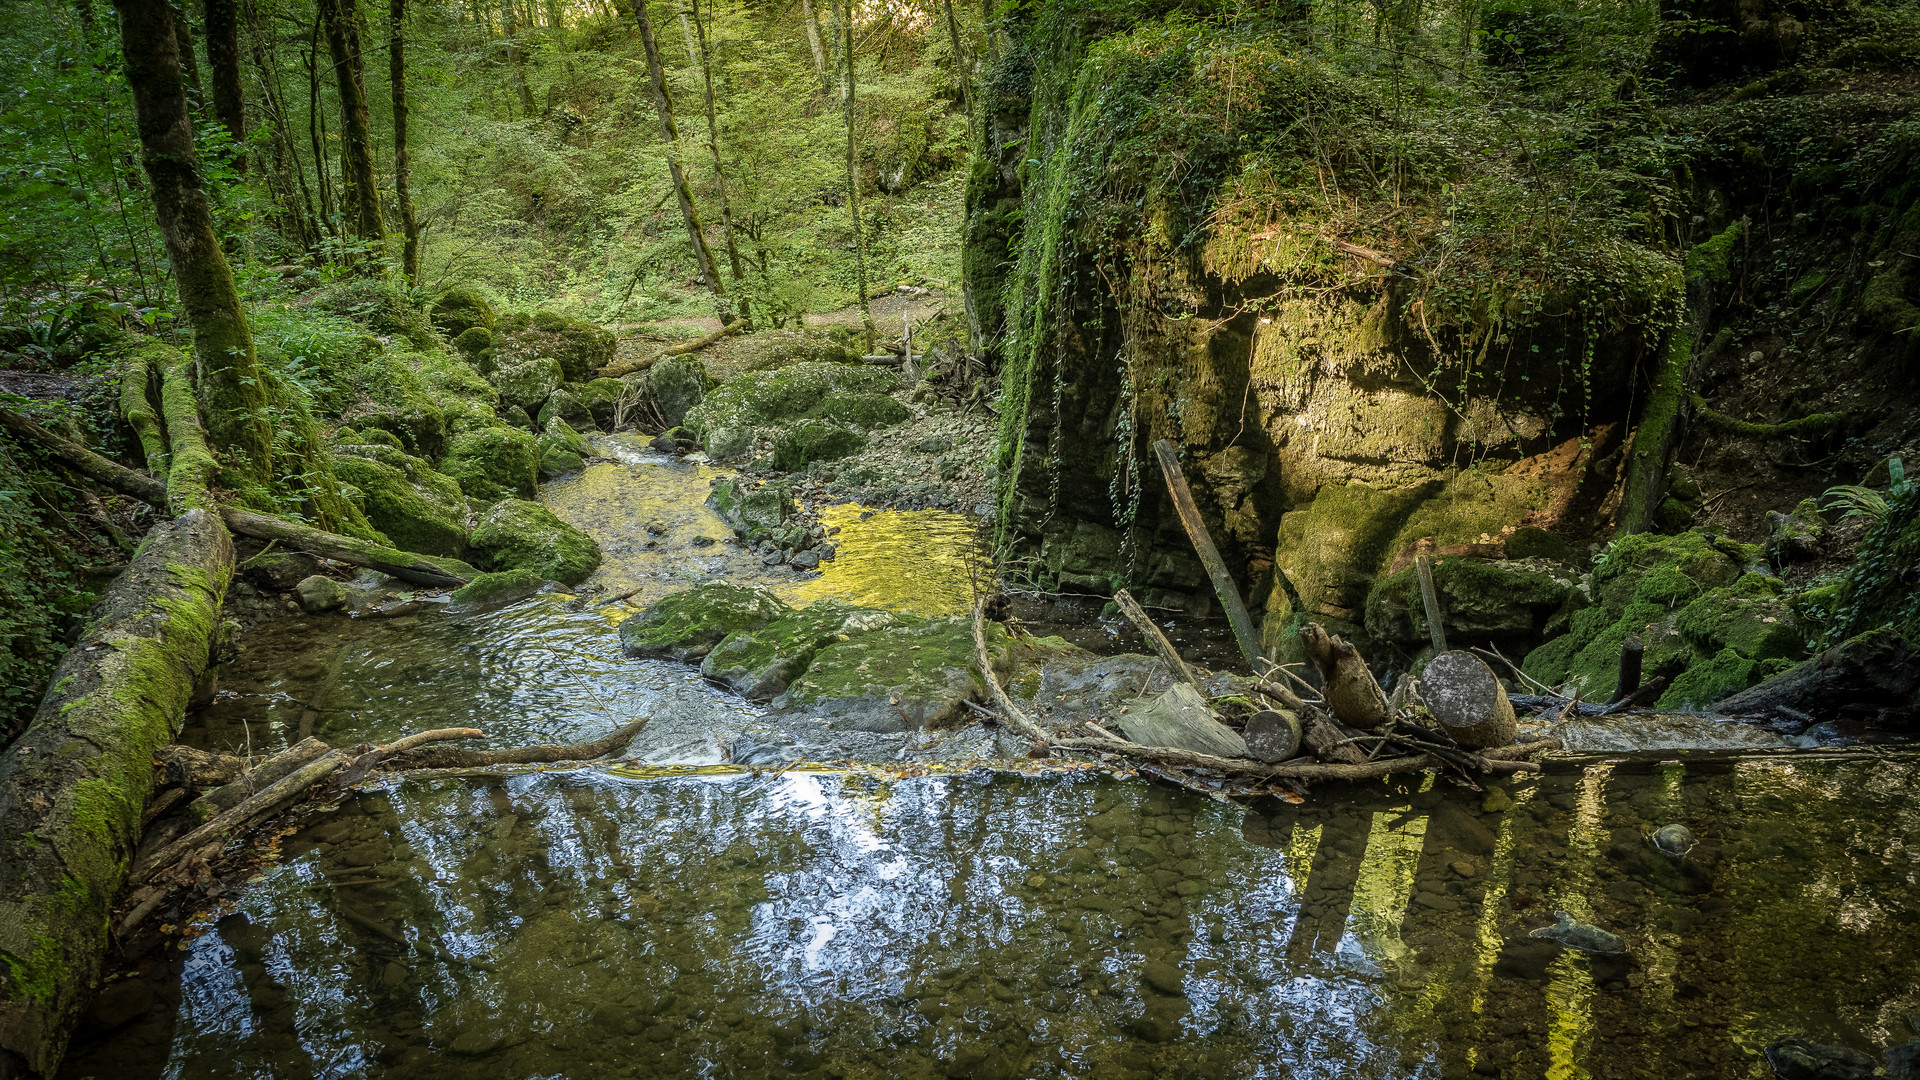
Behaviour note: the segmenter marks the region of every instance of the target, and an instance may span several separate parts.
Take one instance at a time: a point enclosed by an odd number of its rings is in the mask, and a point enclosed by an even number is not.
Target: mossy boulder
[[[538,412],[549,396],[557,390],[563,381],[562,368],[556,359],[541,357],[521,362],[500,365],[487,377],[498,390],[501,405],[518,407],[532,414]]]
[[[424,355],[413,359],[413,367],[422,387],[441,404],[443,409],[448,408],[451,398],[483,404],[490,410],[497,406],[501,400],[498,388],[465,361],[457,357],[442,353]]]
[[[352,277],[321,289],[306,301],[309,307],[348,318],[365,326],[377,334],[403,339],[415,350],[431,350],[439,347],[438,339],[426,314],[414,305],[397,285],[379,278]]]
[[[295,584],[294,589],[303,610],[310,614],[318,614],[343,608],[351,601],[351,591],[347,585],[332,578],[316,574],[306,577]]]
[[[725,341],[719,347],[727,356],[730,363],[743,370],[756,371],[802,363],[832,363],[856,361],[860,358],[844,341],[820,333],[795,330],[765,330]]]
[[[792,609],[764,588],[721,582],[711,582],[662,598],[641,613],[620,623],[619,636],[623,649],[630,655],[672,658],[683,662],[702,660],[731,633],[757,630],[792,613]]]
[[[704,658],[701,674],[754,701],[770,702],[805,671],[819,649],[892,624],[896,619],[887,612],[857,608],[834,601],[820,601],[757,629],[736,630],[727,636]]]
[[[491,330],[483,326],[472,326],[452,339],[452,346],[471,362],[484,358],[490,361],[494,345],[494,337]]]
[[[830,718],[837,724],[859,730],[886,732],[907,731],[965,722],[967,700],[984,701],[989,694],[982,675],[975,667],[971,620],[961,617],[928,619],[898,614],[890,625],[821,647],[804,673],[773,701],[774,708]],[[988,624],[988,649],[996,670],[1012,668],[1010,640],[999,624]]]
[[[541,478],[549,479],[579,471],[584,468],[584,458],[589,449],[578,431],[562,419],[553,418],[542,430],[536,441],[539,458],[538,472]]]
[[[628,386],[620,380],[609,378],[598,378],[585,383],[567,387],[587,408],[595,425],[602,428],[610,427],[622,398],[629,394]]]
[[[612,361],[617,343],[613,334],[597,326],[550,311],[542,310],[527,316],[500,319],[496,325],[496,347],[502,355],[510,354],[516,358],[546,357],[554,359],[560,366],[564,381],[575,382],[585,381],[593,371]]]
[[[541,408],[536,419],[542,430],[550,428],[556,422],[562,422],[578,431],[597,430],[597,425],[589,407],[567,388],[559,388],[552,393]]]
[[[493,407],[479,401],[455,398],[448,401],[443,408],[443,416],[450,447],[452,439],[475,431],[502,425],[503,419]]]
[[[494,505],[479,519],[469,540],[473,550],[490,570],[529,569],[561,584],[572,585],[584,580],[598,567],[601,554],[592,537],[563,521],[536,502],[509,498]]]
[[[701,403],[687,412],[684,425],[704,438],[709,455],[722,459],[729,457],[716,451],[716,437],[725,432],[737,440],[737,434],[802,418],[831,396],[845,394],[885,393],[895,386],[898,378],[890,369],[838,363],[802,363],[770,371],[752,372],[732,378],[705,396]]]
[[[661,423],[670,428],[682,426],[689,411],[703,402],[706,394],[707,377],[703,366],[698,360],[681,357],[666,357],[656,362],[645,374],[645,384],[649,402]]]
[[[540,449],[535,438],[527,432],[505,426],[489,426],[455,436],[449,445],[440,469],[456,481],[463,493],[489,502],[510,497],[532,499],[539,474]]]
[[[546,578],[533,569],[517,568],[504,571],[480,574],[450,594],[451,609],[456,613],[465,614],[501,608],[533,596],[549,584]]]
[[[342,420],[366,433],[368,429],[385,430],[396,437],[404,449],[422,458],[437,459],[444,449],[446,431],[444,413],[428,385],[415,369],[414,360],[426,358],[421,354],[384,352],[369,356],[357,367],[352,378],[352,402],[340,412]]]
[[[495,324],[496,318],[493,306],[474,289],[457,287],[448,290],[435,299],[430,309],[430,316],[434,325],[457,344],[460,338],[475,329],[488,331],[486,346],[491,344],[491,330]]]
[[[351,438],[343,438],[338,441],[342,445],[361,445],[384,446],[396,450],[404,451],[404,447],[398,437],[384,429],[370,427]]]
[[[1662,708],[1702,707],[1786,667],[1805,653],[1803,633],[1788,605],[1780,581],[1752,568],[1759,564],[1760,549],[1696,530],[1674,536],[1639,534],[1615,541],[1592,573],[1589,588],[1595,604],[1572,615],[1568,632],[1530,652],[1522,665],[1527,674],[1548,684],[1560,684],[1590,700],[1604,700],[1614,693],[1620,647],[1629,636],[1638,636],[1644,645],[1643,668],[1649,678],[1659,673],[1672,679],[1657,703]]]
[[[295,551],[268,550],[247,560],[238,567],[242,574],[260,586],[274,592],[284,592],[292,589],[304,579],[317,573],[320,569],[319,560],[313,555]]]
[[[426,461],[389,447],[373,445],[340,446],[334,458],[335,476],[354,489],[348,496],[362,510],[371,526],[386,536],[395,548],[427,555],[462,557],[467,547],[467,507],[458,482],[434,470]]]
[[[1493,640],[1522,654],[1539,643],[1554,627],[1555,616],[1567,616],[1569,606],[1583,604],[1578,575],[1564,565],[1544,560],[1484,560],[1461,557],[1439,557],[1432,561],[1433,577],[1447,636],[1461,645]],[[1409,566],[1375,584],[1366,601],[1365,628],[1374,639],[1417,648],[1431,639],[1414,566]]]
[[[748,535],[758,530],[769,532],[780,529],[797,510],[790,488],[774,484],[758,485],[738,477],[730,477],[721,480],[713,486],[706,503],[739,535]]]
[[[848,457],[866,446],[865,436],[841,424],[826,420],[806,419],[795,422],[775,440],[771,461],[774,468],[784,471],[797,471],[816,461],[833,461]]]
[[[912,411],[887,394],[877,393],[844,393],[829,395],[810,410],[809,415],[816,418],[827,419],[869,430],[899,424],[911,418]]]

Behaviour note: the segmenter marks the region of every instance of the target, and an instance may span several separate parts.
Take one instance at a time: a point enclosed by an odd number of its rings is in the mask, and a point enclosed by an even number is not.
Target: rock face
[[[473,549],[493,570],[526,569],[563,584],[577,584],[592,573],[601,560],[598,546],[591,537],[561,520],[537,503],[512,498],[496,504],[481,517],[470,538]]]
[[[563,387],[553,391],[536,414],[536,422],[544,431],[556,422],[563,422],[578,431],[595,431],[598,426],[590,407],[571,391]]]
[[[720,642],[735,631],[759,629],[791,613],[792,609],[765,589],[713,581],[663,598],[641,613],[620,623],[619,634],[623,649],[631,655],[664,657],[685,662],[703,660]]]
[[[1440,557],[1431,562],[1447,638],[1457,641],[1494,641],[1509,656],[1524,655],[1551,634],[1564,630],[1572,612],[1585,605],[1578,573],[1569,565],[1547,559],[1484,559],[1462,556]],[[1376,581],[1366,595],[1365,630],[1377,645],[1392,645],[1413,653],[1431,640],[1414,568],[1411,564]],[[1384,663],[1386,655],[1372,658]]]
[[[1759,548],[1696,531],[1673,536],[1637,535],[1613,543],[1590,577],[1593,604],[1572,614],[1567,632],[1528,654],[1522,668],[1547,685],[1563,684],[1590,701],[1612,697],[1621,646],[1629,636],[1639,636],[1645,645],[1643,668],[1649,678],[1664,674],[1672,679],[1657,703],[1664,710],[1706,706],[1791,666],[1805,651],[1804,635],[1783,597],[1784,585],[1765,570]]]

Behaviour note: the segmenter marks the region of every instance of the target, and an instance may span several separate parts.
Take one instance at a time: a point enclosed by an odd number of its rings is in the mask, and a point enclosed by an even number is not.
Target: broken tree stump
[[[1460,746],[1471,750],[1508,746],[1516,736],[1516,715],[1504,688],[1490,667],[1478,657],[1467,651],[1447,651],[1433,658],[1419,678],[1420,697],[1431,715]]]
[[[1353,646],[1336,635],[1331,635],[1317,623],[1308,623],[1299,634],[1306,653],[1321,675],[1325,700],[1335,718],[1346,725],[1367,730],[1376,729],[1387,723],[1390,717],[1386,696],[1364,661]]]

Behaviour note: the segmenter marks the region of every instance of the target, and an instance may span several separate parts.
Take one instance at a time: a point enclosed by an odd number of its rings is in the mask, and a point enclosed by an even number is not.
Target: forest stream
[[[939,616],[966,610],[979,557],[969,521],[954,513],[823,507],[840,555],[811,578],[740,550],[703,500],[722,469],[604,436],[586,473],[542,488],[543,502],[601,543],[603,568],[578,594],[539,594],[497,610],[453,613],[440,596],[366,591],[349,614],[278,619],[260,628],[181,740],[210,750],[274,751],[314,733],[338,745],[456,724],[483,727],[489,746],[593,739],[619,723],[652,717],[621,760],[473,778],[417,777],[367,784],[287,836],[249,887],[107,988],[68,1056],[63,1076],[439,1076],[456,1067],[491,1076],[1144,1077],[1767,1076],[1762,1047],[1788,1036],[1866,1051],[1907,1040],[1920,1006],[1920,892],[1913,889],[1920,755],[1901,750],[1773,756],[1745,749],[1590,755],[1475,792],[1431,773],[1327,790],[1308,802],[1224,803],[1092,765],[1023,772],[968,763],[1006,753],[986,727],[883,734],[784,719],[709,685],[688,665],[623,656],[615,624],[658,597],[707,577],[767,585],[794,603],[828,597]],[[1584,951],[1538,935],[1561,912],[1614,933],[1625,952]],[[1655,830],[1679,824],[1695,842],[1676,854],[1653,844]]]

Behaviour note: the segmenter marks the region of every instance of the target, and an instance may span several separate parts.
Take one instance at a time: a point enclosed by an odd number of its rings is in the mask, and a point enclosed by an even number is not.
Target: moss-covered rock
[[[772,702],[776,708],[832,718],[838,724],[860,730],[890,732],[936,727],[966,720],[966,700],[985,700],[988,693],[982,674],[975,667],[971,620],[964,618],[924,619],[902,615],[887,626],[821,647],[804,673]],[[988,647],[996,669],[1012,667],[1010,640],[999,624],[988,624]]]
[[[411,348],[424,351],[441,347],[427,315],[415,306],[397,285],[385,279],[355,276],[325,287],[306,300],[310,307],[348,318],[365,326],[378,334],[404,339]]]
[[[587,408],[595,425],[606,429],[611,425],[620,402],[629,392],[626,384],[615,378],[596,378],[586,383],[573,385],[568,388]]]
[[[452,340],[453,347],[471,362],[484,358],[490,360],[494,345],[494,337],[491,330],[483,326],[473,326],[462,332]]]
[[[490,410],[497,406],[501,400],[499,391],[493,384],[463,360],[445,353],[420,356],[413,360],[413,367],[422,387],[446,409],[451,398],[482,404]]]
[[[490,426],[455,436],[450,443],[440,469],[456,481],[466,495],[489,502],[510,497],[532,499],[539,474],[540,450],[536,439],[527,432],[503,426]]]
[[[806,419],[795,422],[775,440],[771,461],[774,468],[785,471],[797,471],[816,461],[832,461],[847,457],[863,449],[866,443],[865,437],[841,424],[826,420]]]
[[[471,535],[471,547],[492,571],[526,568],[562,584],[573,585],[587,578],[599,564],[600,552],[592,537],[562,521],[540,504],[516,498],[497,503],[480,518]]]
[[[729,362],[739,370],[756,371],[802,363],[833,363],[859,360],[858,354],[842,340],[816,332],[777,329],[764,330],[725,341],[719,346],[727,355]]]
[[[1675,536],[1633,535],[1612,544],[1591,576],[1589,588],[1595,604],[1571,616],[1569,632],[1530,652],[1522,666],[1529,675],[1548,684],[1562,684],[1592,701],[1613,695],[1620,649],[1629,636],[1639,636],[1645,649],[1642,665],[1649,678],[1657,674],[1672,679],[1657,703],[1663,708],[1702,707],[1789,665],[1805,652],[1802,632],[1777,579],[1752,569],[1759,563],[1760,550],[1697,530]]]
[[[597,425],[588,405],[568,389],[563,387],[554,391],[547,399],[536,417],[536,421],[543,430],[550,428],[555,422],[562,422],[578,431],[597,430]]]
[[[819,648],[891,625],[896,619],[886,612],[857,608],[833,601],[820,601],[757,629],[735,630],[706,656],[701,669],[703,675],[754,701],[770,702],[806,670]]]
[[[480,430],[503,425],[503,419],[494,408],[480,401],[455,398],[449,400],[443,408],[443,416],[449,440]]]
[[[611,362],[617,346],[614,335],[599,327],[543,309],[529,316],[503,317],[496,323],[496,348],[501,356],[510,355],[516,359],[539,357],[551,358],[559,363],[565,382],[584,382],[593,371]]]
[[[707,377],[703,365],[696,359],[681,357],[666,357],[656,362],[644,375],[648,400],[658,419],[667,429],[682,426],[689,411],[703,402],[706,392]]]
[[[491,331],[497,319],[492,305],[476,291],[470,288],[456,287],[441,294],[431,305],[430,314],[433,324],[450,338],[457,340],[473,329],[488,330],[487,345],[491,344]]]
[[[445,448],[445,415],[429,386],[415,369],[415,361],[425,359],[421,353],[382,352],[367,357],[355,371],[352,380],[353,400],[341,413],[341,419],[365,433],[369,429],[381,429],[396,436],[405,450],[429,460],[437,459]]]
[[[457,613],[465,614],[504,607],[534,595],[549,584],[546,578],[533,569],[517,568],[499,572],[480,574],[450,594],[451,609]]]
[[[831,420],[869,430],[901,423],[912,417],[912,411],[887,394],[877,393],[842,393],[829,395],[808,412],[811,417]]]
[[[644,611],[620,624],[619,635],[623,649],[630,655],[666,657],[684,662],[704,659],[723,639],[736,631],[757,630],[792,613],[792,609],[764,588],[712,581],[661,599]]]
[[[319,571],[319,563],[316,557],[305,552],[270,550],[256,555],[240,565],[239,570],[248,579],[273,592],[284,592],[292,589],[301,581]]]
[[[531,414],[538,412],[547,399],[563,382],[562,368],[556,359],[542,357],[516,363],[501,365],[487,377],[498,390],[501,405],[518,407]]]
[[[757,485],[739,477],[728,477],[715,484],[706,502],[738,535],[748,535],[757,530],[771,532],[780,528],[797,510],[790,488],[784,485]]]
[[[687,412],[684,425],[709,440],[718,431],[750,430],[803,417],[830,396],[841,394],[884,393],[894,387],[898,377],[887,368],[831,363],[802,363],[770,371],[752,372],[732,378],[708,394],[701,403]],[[710,455],[715,453],[712,444],[706,448]]]
[[[388,447],[372,445],[340,446],[333,463],[336,476],[355,490],[348,495],[362,509],[369,523],[399,549],[429,555],[462,557],[467,546],[467,508],[458,482],[434,470],[426,461]]]
[[[550,479],[580,471],[584,466],[588,447],[578,431],[562,419],[552,418],[535,441],[539,456],[538,472],[541,478]]]
[[[372,445],[383,446],[402,451],[405,449],[397,436],[386,430],[370,426],[364,432],[360,432],[351,438],[343,438],[339,440],[341,445]]]
[[[347,585],[332,578],[315,574],[301,580],[293,587],[303,610],[310,614],[317,614],[341,609],[347,605],[351,598],[351,591]]]
[[[1545,561],[1493,561],[1459,557],[1441,557],[1432,561],[1433,575],[1448,638],[1461,646],[1491,639],[1522,653],[1538,644],[1556,615],[1566,613],[1569,605],[1582,603],[1577,575],[1563,565]],[[1414,566],[1410,566],[1376,583],[1367,598],[1365,628],[1375,639],[1417,648],[1431,639]]]

